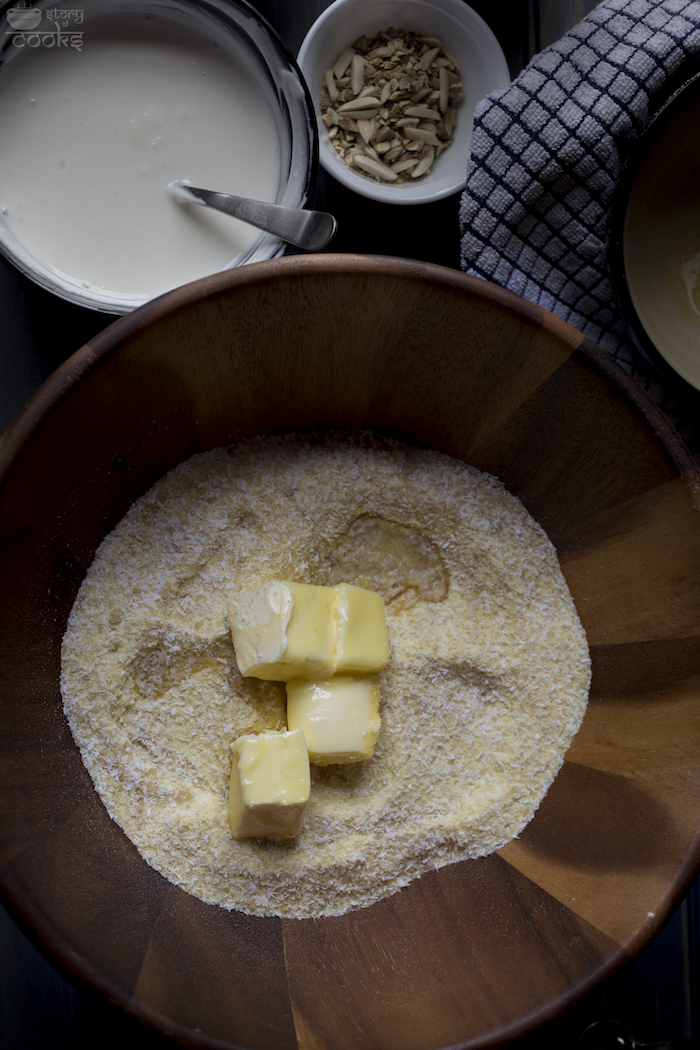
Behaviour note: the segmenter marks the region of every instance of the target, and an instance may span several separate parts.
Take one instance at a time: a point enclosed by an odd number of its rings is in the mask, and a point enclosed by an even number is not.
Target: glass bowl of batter
[[[59,9],[44,1],[36,4],[34,29],[14,28],[7,15],[0,64],[0,139],[4,143],[0,170],[0,251],[25,275],[65,299],[95,309],[120,315],[171,289],[215,272],[284,254],[285,243],[240,221],[204,208],[178,203],[166,191],[171,180],[184,179],[199,186],[297,208],[305,206],[313,186],[318,156],[317,133],[309,96],[293,57],[266,22],[243,0],[148,0],[132,3],[95,0],[87,7]]]

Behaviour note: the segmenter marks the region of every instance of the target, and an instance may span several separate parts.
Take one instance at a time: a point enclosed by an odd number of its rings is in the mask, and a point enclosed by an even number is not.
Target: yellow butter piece
[[[334,588],[314,586],[275,580],[242,595],[229,606],[229,620],[238,665],[242,675],[268,680],[283,681],[302,676],[322,676],[332,674],[335,666],[334,657],[336,630],[334,610],[337,595]]]
[[[303,730],[311,762],[317,765],[356,762],[370,758],[373,754],[381,723],[379,712],[380,694],[377,678],[371,677],[355,677],[348,675],[339,675],[323,680],[295,679],[287,683],[287,722],[289,729]]]
[[[335,588],[337,593],[336,608],[337,631],[335,657],[336,673],[350,672],[367,674],[379,671],[386,665],[389,657],[389,642],[383,598],[378,593],[342,582]]]
[[[277,666],[287,647],[287,630],[294,603],[288,586],[278,581],[272,581],[264,585],[246,592],[229,606],[229,622],[238,665],[242,675],[262,677],[267,668]]]
[[[241,736],[232,744],[233,760],[230,784],[229,815],[231,830],[235,839],[255,837],[284,839],[296,836],[303,825],[310,792],[310,774],[308,753],[302,730],[272,731]]]

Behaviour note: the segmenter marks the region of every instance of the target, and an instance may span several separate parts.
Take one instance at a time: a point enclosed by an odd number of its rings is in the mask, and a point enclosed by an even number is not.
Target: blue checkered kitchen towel
[[[560,40],[537,55],[509,87],[493,92],[477,106],[466,185],[460,204],[461,260],[464,271],[495,281],[562,317],[612,354],[666,412],[700,464],[700,424],[631,346],[617,314],[607,274],[605,254],[606,226],[614,185],[622,164],[667,81],[687,59],[700,53],[700,0],[605,0]]]

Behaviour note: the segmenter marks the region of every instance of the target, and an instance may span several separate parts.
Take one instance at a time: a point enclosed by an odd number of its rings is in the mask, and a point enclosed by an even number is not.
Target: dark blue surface
[[[518,1050],[573,1050],[579,1036],[591,1021],[609,1017],[624,1021],[640,1042],[677,1038],[700,1037],[700,890],[697,881],[655,941],[634,961],[557,1020],[512,1046]],[[161,1050],[173,1044],[139,1026],[105,1003],[77,990],[54,969],[30,943],[0,907],[0,1050],[88,1050],[124,1050]],[[112,319],[65,303],[28,282],[0,260],[0,432],[11,420],[39,385],[63,361]],[[313,206],[333,213],[339,221],[339,234],[327,250],[405,256],[459,268],[458,197],[453,197],[429,206],[395,208],[357,197],[321,172]],[[534,50],[550,42],[546,35],[563,32],[594,5],[590,0],[472,0],[472,5],[494,29],[506,53],[512,73],[517,73]],[[295,54],[311,21],[327,6],[326,0],[258,0],[257,5]]]

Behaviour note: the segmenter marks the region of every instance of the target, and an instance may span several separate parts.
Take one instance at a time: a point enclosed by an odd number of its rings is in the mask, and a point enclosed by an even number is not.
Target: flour
[[[323,438],[257,438],[195,456],[170,472],[139,500],[101,545],[77,597],[62,645],[62,687],[65,711],[83,760],[106,807],[148,863],[181,888],[207,902],[253,914],[307,917],[338,914],[371,904],[438,866],[490,853],[514,838],[528,823],[559,769],[585,711],[590,675],[588,646],[553,549],[542,529],[498,481],[452,458],[366,435]],[[226,619],[228,597],[275,578],[326,585],[347,581],[378,591],[385,597],[392,656],[380,677],[382,726],[373,759],[350,766],[312,767],[312,787],[305,828],[293,841],[232,840],[227,820],[232,740],[244,733],[285,727],[285,685],[240,677]]]

